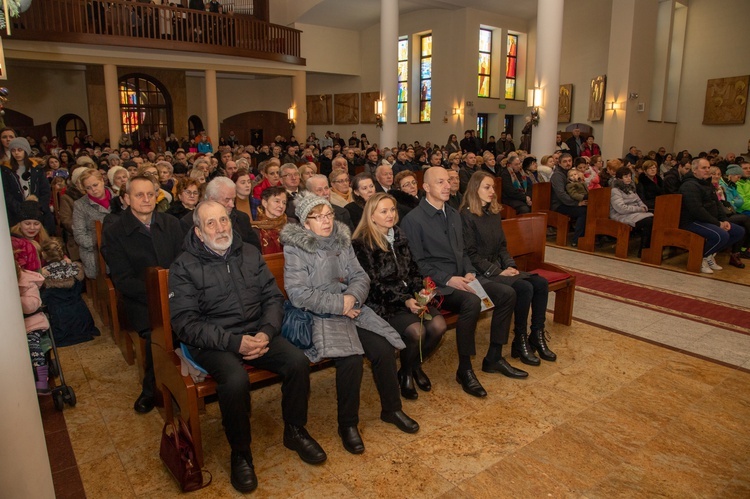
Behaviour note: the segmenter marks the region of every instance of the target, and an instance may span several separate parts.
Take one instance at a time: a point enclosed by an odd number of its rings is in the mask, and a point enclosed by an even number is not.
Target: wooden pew
[[[579,239],[579,249],[583,251],[594,252],[596,235],[605,235],[616,238],[615,255],[619,258],[627,258],[631,228],[630,225],[610,219],[609,215],[610,209],[611,187],[605,187],[589,191],[585,235]]]
[[[532,185],[532,213],[543,213],[547,215],[547,225],[555,228],[557,232],[556,237],[556,244],[562,246],[566,246],[570,221],[569,217],[560,213],[551,210],[551,184],[547,182],[534,184]]]
[[[696,273],[700,272],[705,239],[697,234],[679,228],[682,197],[680,194],[659,195],[656,199],[651,244],[650,248],[643,250],[641,261],[648,264],[661,265],[664,247],[678,247],[688,251],[687,271]]]
[[[175,345],[170,321],[168,276],[169,270],[161,268],[148,268],[146,277],[149,300],[149,316],[152,327],[152,351],[157,388],[160,388],[164,402],[165,420],[172,421],[175,415],[173,400],[178,404],[181,418],[189,425],[195,446],[199,467],[204,465],[199,411],[205,397],[216,393],[216,383],[211,377],[200,383],[195,383],[190,376],[182,376],[180,370],[180,358],[174,353]],[[276,382],[281,378],[269,371],[246,366],[252,390]],[[267,264],[275,278],[280,290],[284,293],[283,269],[284,265],[283,253],[264,255]],[[332,364],[328,360],[313,366],[317,370]]]
[[[118,313],[118,307],[119,297],[110,278],[106,272],[106,263],[101,252],[102,240],[102,221],[96,221],[95,224],[97,243],[97,271],[96,284],[98,289],[100,308],[98,310],[104,324],[110,328],[110,332],[115,343],[119,347],[124,358],[128,365],[133,365],[135,357],[134,344],[128,332],[128,328],[123,317]]]
[[[552,321],[571,326],[575,291],[575,284],[576,278],[558,266],[545,262],[547,221],[544,214],[529,213],[518,217],[502,221],[504,232],[506,236],[508,251],[514,259],[519,270],[538,273],[549,280],[549,291],[555,293],[555,306]],[[442,312],[449,327],[454,327],[458,318],[457,314],[446,312]]]
[[[514,218],[518,215],[516,210],[510,206],[506,204],[501,203],[502,209],[501,214],[501,218],[504,220],[510,218]],[[502,200],[502,177],[494,177],[494,183],[495,195],[497,196],[498,202]]]

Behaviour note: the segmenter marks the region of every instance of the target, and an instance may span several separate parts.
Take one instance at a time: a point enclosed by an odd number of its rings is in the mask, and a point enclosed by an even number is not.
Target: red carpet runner
[[[669,290],[639,284],[629,281],[587,273],[577,270],[567,269],[570,273],[576,276],[576,290],[582,292],[634,305],[726,329],[750,335],[750,309],[698,297],[688,296]]]

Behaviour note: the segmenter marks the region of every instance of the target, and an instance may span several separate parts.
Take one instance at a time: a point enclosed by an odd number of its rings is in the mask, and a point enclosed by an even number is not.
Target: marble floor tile
[[[129,480],[122,463],[116,453],[111,452],[98,459],[93,460],[83,463],[79,463],[79,469],[87,497],[92,498],[130,498],[135,496],[132,486]]]

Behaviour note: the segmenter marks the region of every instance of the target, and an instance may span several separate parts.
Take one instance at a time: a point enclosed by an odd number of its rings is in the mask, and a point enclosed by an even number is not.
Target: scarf
[[[112,193],[107,189],[105,189],[105,196],[102,198],[96,198],[89,194],[86,196],[92,201],[106,209],[110,210],[111,199]]]
[[[287,224],[287,216],[284,212],[280,217],[273,219],[268,218],[262,205],[257,208],[257,218],[251,222],[251,225],[256,228],[263,230],[270,230],[274,229],[279,230]]]
[[[636,187],[632,181],[630,184],[626,184],[620,179],[615,179],[613,183],[612,187],[620,190],[626,194],[630,194],[636,191]]]
[[[332,188],[332,192],[343,199],[347,204],[352,202],[353,200],[352,194],[354,190],[350,188],[346,195],[345,195],[341,193],[337,190]]]
[[[522,169],[519,173],[520,173],[521,180],[520,181],[517,174],[512,167],[506,167],[510,175],[513,185],[515,189],[521,191],[526,192],[528,183],[528,179]]]

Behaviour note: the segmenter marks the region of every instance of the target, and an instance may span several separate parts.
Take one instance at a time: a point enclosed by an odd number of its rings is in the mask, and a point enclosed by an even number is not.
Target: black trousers
[[[310,390],[309,361],[302,351],[292,345],[281,336],[275,336],[269,343],[269,351],[261,357],[250,361],[244,361],[238,353],[218,350],[207,350],[190,347],[190,352],[197,363],[203,367],[217,381],[217,391],[225,434],[233,451],[238,452],[249,452],[251,440],[250,423],[250,385],[244,363],[279,374],[282,378],[282,415],[285,423],[297,426],[305,426],[307,422],[308,399]]]
[[[142,395],[153,397],[155,394],[155,375],[153,363],[152,353],[151,330],[147,330],[145,331],[139,332],[139,336],[146,341],[145,349],[144,370],[144,377],[142,383]]]
[[[365,355],[371,364],[374,381],[381,400],[381,411],[386,412],[392,412],[401,410],[402,406],[397,374],[396,349],[383,337],[375,333],[361,328],[357,328],[358,335],[363,347]]]
[[[475,331],[481,309],[481,303],[476,294],[456,289],[449,294],[445,295],[441,308],[449,310],[459,315],[456,327],[456,337],[458,354],[462,356],[472,356],[476,354],[475,341]],[[493,310],[490,331],[490,342],[495,344],[504,345],[508,341],[511,318],[516,302],[516,293],[510,286],[498,283],[483,277],[477,277],[495,306]]]
[[[537,274],[532,274],[525,277],[515,277],[495,276],[491,278],[494,281],[504,284],[510,285],[516,293],[516,301],[514,309],[514,330],[516,333],[527,332],[528,324],[529,310],[531,310],[531,331],[536,331],[544,329],[545,324],[549,290],[549,285],[547,280]]]
[[[579,238],[580,237],[584,236],[586,223],[587,210],[587,206],[571,206],[560,204],[555,211],[575,219],[574,232],[571,243],[577,243]]]

